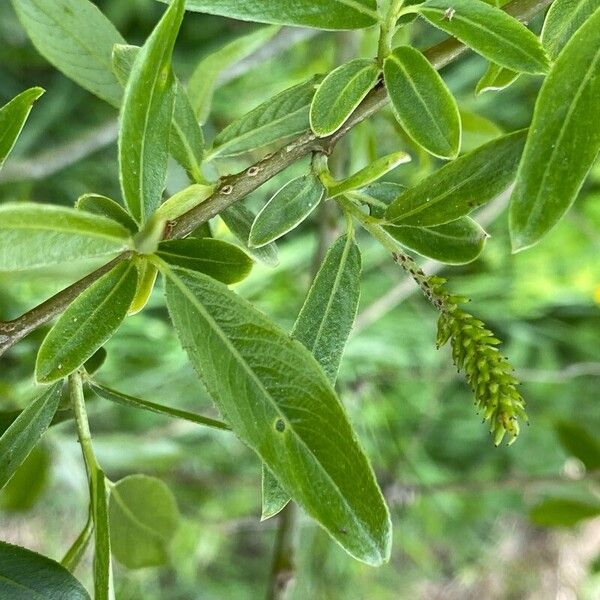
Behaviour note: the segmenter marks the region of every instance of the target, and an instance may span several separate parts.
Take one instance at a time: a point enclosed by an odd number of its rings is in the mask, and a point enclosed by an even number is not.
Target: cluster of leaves
[[[387,248],[407,249],[452,265],[471,262],[482,252],[487,234],[469,215],[515,183],[510,206],[510,232],[515,251],[534,245],[556,224],[572,204],[600,149],[600,126],[591,109],[600,92],[600,10],[596,4],[556,1],[550,10],[541,40],[508,13],[478,0],[428,0],[417,4],[391,0],[268,2],[174,0],[142,48],[130,47],[110,23],[88,0],[12,0],[16,12],[39,52],[74,81],[120,110],[119,169],[123,205],[102,195],[85,194],[72,209],[23,202],[0,206],[0,271],[17,271],[86,259],[112,259],[61,314],[39,348],[35,370],[36,382],[50,386],[6,427],[1,439],[1,482],[4,486],[60,414],[65,379],[90,483],[90,519],[62,563],[72,571],[94,533],[94,579],[96,598],[109,598],[112,592],[111,553],[132,569],[161,561],[177,510],[172,496],[157,479],[127,478],[112,485],[94,456],[84,403],[84,383],[103,398],[222,429],[231,429],[263,462],[263,517],[274,516],[293,498],[353,557],[375,566],[388,560],[392,526],[388,509],[369,463],[334,388],[341,357],[357,312],[362,258],[353,233],[355,219]],[[240,19],[332,29],[356,29],[380,25],[379,55],[371,59],[354,59],[326,75],[288,89],[225,128],[207,151],[201,126],[206,119],[219,68],[270,40],[277,28],[265,28],[232,44],[200,62],[186,89],[172,71],[172,54],[186,8]],[[226,423],[130,397],[91,381],[104,345],[128,317],[144,309],[160,272],[163,276],[169,315],[183,347]],[[505,88],[521,74],[546,74],[529,129],[501,136],[461,156],[462,113],[428,55],[406,45],[393,48],[394,33],[417,15],[491,61],[480,90]],[[300,225],[320,205],[332,199],[347,216],[347,232],[332,244],[313,282],[291,336],[227,287],[249,275],[254,259],[276,263],[275,241]],[[526,417],[510,366],[494,347],[497,341],[483,323],[464,312],[436,279],[422,277],[421,285],[441,313],[439,345],[451,339],[455,364],[464,370],[496,443],[519,432],[516,417]],[[379,158],[349,177],[337,181],[329,172],[327,154],[349,127],[370,115],[371,105],[389,101],[402,131],[417,148],[450,162],[410,188],[377,180],[411,159],[404,151]],[[282,158],[299,148],[314,157],[307,172],[285,184],[256,215],[231,204],[290,164]],[[0,110],[0,167],[13,147],[41,88],[27,90]],[[2,560],[14,566],[16,585],[36,585],[22,579],[30,560],[85,598],[86,594],[63,568],[31,553],[2,544]],[[275,147],[281,149],[232,179],[207,181],[205,163]],[[190,186],[163,202],[169,154],[185,169]],[[218,212],[243,247],[213,238],[210,230],[181,225],[185,220],[201,227]],[[138,524],[134,536],[149,538],[138,555],[123,540]],[[194,221],[197,211],[221,198],[219,208]],[[153,498],[150,507],[138,505],[141,496]],[[153,509],[165,517],[156,522]]]

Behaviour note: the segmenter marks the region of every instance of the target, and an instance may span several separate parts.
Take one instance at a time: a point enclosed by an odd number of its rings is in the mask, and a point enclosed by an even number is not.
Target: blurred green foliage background
[[[356,329],[347,349],[338,387],[390,503],[396,532],[391,563],[377,570],[355,563],[309,520],[301,519],[294,598],[336,599],[471,598],[597,598],[600,587],[600,520],[585,520],[572,527],[545,528],[530,518],[530,510],[549,497],[598,503],[598,480],[568,448],[585,427],[596,440],[600,425],[600,168],[598,164],[574,208],[541,244],[521,254],[511,256],[503,200],[483,209],[482,219],[492,236],[482,256],[470,266],[442,270],[453,291],[472,297],[471,309],[506,341],[504,348],[521,377],[531,423],[514,446],[495,448],[473,409],[470,391],[452,366],[448,349],[434,349],[436,315],[382,250],[367,238],[359,237],[364,259],[362,299]],[[167,566],[136,571],[116,567],[117,598],[125,600],[261,598],[267,585],[276,520],[260,523],[260,465],[256,457],[231,435],[94,400],[89,406],[97,457],[113,481],[133,472],[158,475],[175,491],[182,517]],[[29,85],[47,88],[0,178],[0,201],[29,200],[70,205],[84,192],[97,192],[119,199],[114,111],[51,68],[29,43],[8,1],[0,3],[0,106]],[[85,476],[73,425],[66,422],[52,429],[0,498],[0,537],[60,559],[84,524],[87,504]],[[277,92],[356,55],[373,55],[375,33],[321,33],[285,29],[266,47],[222,74],[205,134],[210,141],[220,129]],[[159,288],[146,311],[130,319],[107,347],[108,359],[97,378],[105,384],[146,399],[213,415],[211,403],[178,347]],[[258,265],[237,290],[289,330],[307,292],[319,243],[332,238],[338,217],[328,209],[317,214],[280,244],[280,265],[274,269]],[[442,72],[461,105],[466,126],[465,146],[477,145],[499,130],[511,131],[528,125],[540,79],[526,76],[506,91],[475,97],[474,86],[485,69],[485,61],[470,54]],[[386,109],[351,133],[335,154],[338,171],[354,171],[374,156],[404,148],[416,156],[411,166],[397,170],[390,179],[409,185],[437,166],[411,148]],[[48,271],[0,275],[0,319],[14,318],[91,269],[90,264]],[[176,49],[177,73],[185,79],[200,59],[255,26],[189,12]],[[0,411],[24,406],[32,396],[34,356],[45,331],[37,331],[4,356],[0,363]],[[152,0],[96,1],[130,43],[142,43],[164,8]],[[408,30],[417,47],[428,47],[442,36],[420,23]],[[247,199],[256,208],[292,173],[288,171]],[[168,183],[172,193],[186,184],[175,167]],[[90,555],[76,574],[89,585]],[[237,170],[249,162],[221,163],[222,173]],[[561,444],[556,427],[564,421],[574,425],[566,430]],[[222,223],[213,223],[215,235],[228,235]],[[553,520],[568,521],[568,513]]]

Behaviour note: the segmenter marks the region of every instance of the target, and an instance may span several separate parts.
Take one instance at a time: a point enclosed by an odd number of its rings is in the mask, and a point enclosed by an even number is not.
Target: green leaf
[[[111,69],[111,55],[114,44],[124,44],[125,41],[109,20],[102,14],[95,4],[86,0],[11,0],[16,12],[22,24],[37,50],[54,66],[85,89],[116,107],[120,105],[122,94],[121,88]]]
[[[236,156],[251,151],[261,149],[275,143],[284,143],[290,137],[310,129],[309,116],[310,107],[319,78],[315,77],[308,81],[292,87],[271,98],[227,127],[216,136],[213,149],[210,154],[210,158],[220,158]]]
[[[239,37],[203,59],[197,66],[193,72],[188,83],[188,92],[193,110],[200,123],[205,123],[209,115],[214,91],[219,75],[223,70],[253,53],[267,42],[278,32],[279,28],[275,27],[267,27]],[[187,3],[187,9],[191,8]]]
[[[571,527],[583,520],[600,515],[600,504],[596,503],[593,504],[572,499],[564,498],[550,498],[533,507],[529,514],[530,518],[535,524],[548,527],[558,526]]]
[[[561,445],[567,453],[579,459],[585,466],[587,470],[592,471],[600,469],[600,442],[588,430],[573,422],[562,421],[557,424],[555,429]]]
[[[34,102],[44,94],[44,90],[38,87],[34,87],[24,91],[0,108],[0,170],[6,159],[12,150],[23,128],[32,108]]]
[[[203,182],[201,166],[203,160],[204,146],[204,138],[202,130],[195,116],[186,90],[176,77],[175,82],[175,102],[172,126],[170,133],[169,151],[175,159],[186,171],[191,180],[197,182]],[[134,63],[141,49],[137,46],[125,45],[116,45],[113,50],[113,70],[123,88],[127,85]]]
[[[386,210],[403,192],[406,188],[402,185],[390,182],[377,182],[365,187],[361,190],[350,193],[349,196],[368,206],[370,214],[374,217],[380,219],[384,219]]]
[[[104,347],[100,347],[83,365],[88,375],[91,376],[95,374],[104,364],[106,360],[107,356],[107,352]]]
[[[246,253],[236,246],[227,242],[210,238],[190,238],[181,240],[173,240],[162,242],[156,254],[170,265],[178,266],[208,275],[226,284],[232,284],[241,281],[248,276],[252,268],[253,263]]]
[[[369,27],[377,23],[377,0],[293,0],[255,0],[251,2],[235,0],[187,0],[186,6],[188,10],[224,16],[234,19],[267,23],[290,25],[297,25],[331,30],[340,29],[355,29]]]
[[[247,245],[251,229],[256,217],[248,208],[241,204],[237,203],[229,207],[223,211],[219,215],[231,232],[243,245],[246,250],[257,260],[269,266],[277,266],[279,262],[277,246],[273,243],[265,245],[260,248],[253,248]]]
[[[396,117],[408,135],[417,143],[433,155],[443,158],[454,158],[459,154],[461,139],[461,124],[459,111],[456,101],[439,74],[421,52],[408,46],[397,47],[385,60],[384,65],[385,83]]]
[[[486,232],[474,221],[468,217],[463,217],[457,220],[434,227],[396,226],[384,227],[395,239],[403,245],[423,256],[434,259],[446,264],[465,264],[473,261],[481,254],[487,238]]]
[[[0,412],[0,435],[3,435],[6,431],[17,419],[24,411],[19,409],[15,410],[4,411]],[[72,413],[69,408],[65,410],[61,409],[56,412],[50,424],[52,426],[71,419],[72,417]]]
[[[130,262],[122,262],[84,291],[65,311],[43,341],[37,356],[35,371],[37,382],[50,382],[67,376],[87,361],[117,330],[124,319],[135,295],[137,284],[137,268]]]
[[[170,128],[175,106],[175,85],[171,65],[171,58],[175,42],[184,14],[183,0],[174,0],[142,48],[135,61],[125,91],[121,113],[121,125],[119,135],[119,156],[121,188],[126,205],[137,222],[144,223],[161,203],[167,172]]]
[[[21,547],[0,541],[0,597],[12,600],[31,600],[35,598],[42,598],[46,600],[90,600],[90,597],[80,582],[58,563],[46,557]]]
[[[361,254],[353,238],[346,235],[339,238],[330,248],[314,280],[292,331],[292,337],[301,342],[314,356],[333,386],[338,374],[340,362],[356,316],[360,294]],[[269,470],[263,464],[262,483],[262,521],[280,512],[289,501],[289,497]]]
[[[7,203],[0,206],[0,271],[16,271],[65,263],[80,260],[112,256],[129,248],[131,244],[129,231],[121,225],[103,217],[80,212],[71,208],[21,202],[19,203]]]
[[[447,223],[468,214],[477,207],[491,200],[507,189],[515,178],[527,131],[523,130],[496,139],[444,166],[401,194],[390,206],[386,213],[386,220],[395,224],[419,226],[432,226]]]
[[[281,486],[275,477],[263,463],[262,468],[261,490],[262,494],[261,522],[269,519],[280,513],[287,505],[291,499],[289,495]]]
[[[320,181],[314,174],[310,173],[289,182],[272,197],[258,214],[252,226],[249,237],[249,246],[254,247],[261,247],[278,239],[296,227],[308,217],[319,204],[325,193],[325,189]]]
[[[489,142],[502,136],[504,131],[494,122],[478,114],[469,111],[461,110],[462,137],[461,152],[465,153],[470,152]]]
[[[596,116],[600,87],[600,8],[577,32],[567,44],[557,59],[551,72],[545,80],[537,99],[532,122],[511,200],[509,215],[512,244],[515,252],[536,244],[558,222],[573,203],[600,150],[600,119]]]
[[[13,475],[2,491],[0,498],[0,506],[3,511],[16,512],[20,513],[28,511],[36,504],[47,485],[50,463],[50,454],[45,446],[39,444],[34,447],[29,455]]]
[[[50,424],[57,410],[62,395],[62,382],[50,387],[27,407],[20,414],[4,433],[0,439],[0,455],[3,459],[0,463],[0,490],[4,487],[18,468],[25,460],[36,445]]]
[[[301,342],[314,356],[332,384],[336,381],[343,352],[352,328],[358,307],[360,292],[361,255],[358,247],[352,237],[345,235],[334,242],[330,248],[314,280],[292,331],[292,337]]]
[[[600,8],[600,0],[557,0],[551,4],[546,17],[541,36],[542,43],[551,59],[556,59],[563,48],[575,33],[594,12]]]
[[[378,81],[380,73],[380,68],[374,60],[355,59],[340,66],[326,76],[317,89],[310,108],[310,124],[313,131],[318,137],[326,137],[337,131],[354,111]]]
[[[401,164],[405,164],[411,161],[411,157],[406,152],[397,152],[392,154],[379,158],[356,173],[345,179],[336,183],[327,189],[328,198],[333,198],[373,183]]]
[[[114,594],[112,576],[112,568],[110,555],[111,551],[109,524],[106,478],[102,470],[96,469],[92,475],[93,479],[91,486],[93,495],[92,499],[94,528],[94,600],[114,600]]]
[[[88,193],[79,197],[75,204],[75,208],[89,213],[105,217],[119,223],[133,234],[137,232],[138,228],[136,222],[122,206],[113,200],[107,197],[98,194]]]
[[[237,435],[257,453],[295,501],[320,523],[345,550],[358,559],[373,565],[381,564],[389,557],[391,534],[389,515],[370,466],[358,442],[344,410],[331,385],[308,350],[273,324],[246,301],[233,294],[227,287],[206,276],[177,268],[167,271],[166,291],[168,307],[181,343],[216,404]]]
[[[221,430],[230,430],[229,426],[220,421],[171,407],[158,404],[125,394],[94,382],[90,384],[91,389],[99,396],[107,400],[126,406],[145,410],[174,418],[183,419],[201,425]]]
[[[549,65],[548,58],[538,38],[521,23],[500,9],[479,0],[454,0],[449,4],[447,0],[429,0],[416,6],[415,10],[436,27],[450,34],[489,60],[514,71],[537,74],[547,72]]]
[[[158,273],[157,268],[147,260],[137,260],[138,278],[136,292],[133,300],[126,315],[131,316],[137,314],[143,310],[147,304],[153,291]]]
[[[119,562],[130,569],[137,569],[165,564],[168,559],[168,546],[176,531],[180,517],[175,498],[165,483],[159,479],[143,475],[133,475],[120,480],[115,484],[110,493],[109,516],[111,547],[112,553]]]
[[[498,65],[494,63],[490,63],[486,71],[476,85],[476,94],[478,95],[488,91],[499,91],[508,87],[519,77],[519,73]]]

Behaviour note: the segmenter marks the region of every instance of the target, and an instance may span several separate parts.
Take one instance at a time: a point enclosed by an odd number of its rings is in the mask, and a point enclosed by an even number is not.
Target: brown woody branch
[[[388,103],[388,96],[381,82],[365,99],[339,131],[327,138],[317,138],[310,132],[303,133],[293,142],[240,173],[224,177],[219,182],[218,188],[212,196],[174,221],[169,229],[169,238],[182,238],[236,202],[241,200],[279,173],[300,159],[317,152],[330,154],[338,141],[356,125],[373,115]],[[0,356],[29,333],[57,316],[83,291],[108,271],[117,262],[128,258],[130,254],[126,253],[77,282],[15,320],[0,323]],[[424,53],[435,69],[440,69],[456,59],[468,49],[455,39],[451,38],[432,47]],[[551,4],[553,0],[513,0],[502,9],[519,20],[526,22]]]

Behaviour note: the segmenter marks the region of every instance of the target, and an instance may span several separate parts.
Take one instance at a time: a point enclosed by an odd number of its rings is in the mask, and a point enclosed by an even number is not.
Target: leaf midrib
[[[310,347],[306,347],[314,354],[314,350],[317,346],[320,340],[324,327],[335,297],[339,288],[343,272],[354,240],[349,236],[348,236],[342,255],[333,285],[323,315],[313,342]],[[295,331],[292,331],[292,336],[294,336]]]
[[[97,314],[110,300],[115,294],[119,292],[124,280],[128,277],[133,267],[131,263],[110,291],[105,297],[87,317],[88,318],[83,319],[77,328],[72,333],[70,341],[61,346],[60,351],[55,354],[53,358],[53,364],[56,365],[61,360],[65,359],[60,357],[69,356],[69,351],[74,342],[81,343],[76,338],[81,329],[92,321]],[[55,368],[53,366],[50,372],[52,372]],[[47,378],[49,373],[45,373]]]
[[[444,133],[437,120],[432,113],[428,105],[424,100],[418,90],[412,77],[401,61],[393,54],[387,58],[397,65],[400,71],[402,71],[415,95],[424,109],[438,133],[445,142],[450,152],[453,151],[452,145]]]
[[[222,154],[224,150],[247,139],[259,134],[263,131],[277,126],[283,122],[291,120],[300,113],[310,107],[310,102],[289,113],[285,114],[272,121],[270,121],[243,133],[238,135],[235,135],[227,139],[221,144],[215,147],[213,150],[214,155]]]
[[[63,27],[56,17],[46,12],[36,0],[30,0],[32,4],[36,7],[38,11],[45,15],[52,21],[59,30],[67,31],[70,35],[80,46],[86,50],[88,54],[98,59],[98,62],[104,66],[108,72],[112,73],[112,66],[110,60],[103,60],[101,55],[97,54],[89,47],[74,33],[72,29]],[[119,33],[121,40],[114,43],[125,43],[125,41]],[[98,9],[94,4],[94,8]]]
[[[165,540],[163,536],[158,532],[152,529],[138,518],[128,507],[119,493],[116,485],[111,491],[111,499],[114,498],[121,509],[130,520],[143,531],[151,537],[160,542],[164,542]]]
[[[546,181],[552,170],[550,166],[554,161],[556,154],[561,146],[561,142],[570,124],[572,115],[576,108],[584,89],[595,70],[596,64],[600,58],[600,47],[596,52],[594,58],[591,62],[584,76],[581,80],[576,93],[561,124],[558,135],[555,139],[555,143],[553,147],[549,158],[545,163],[544,175],[538,188],[533,201],[530,203],[531,209],[528,216],[529,223],[533,217],[538,218],[544,206],[539,201],[542,190],[544,190]]]
[[[303,448],[314,460],[324,475],[330,482],[353,519],[357,527],[363,534],[377,554],[381,557],[381,552],[376,543],[372,540],[371,535],[365,528],[364,524],[356,517],[354,511],[347,501],[336,483],[303,439],[296,431],[285,414],[246,361],[229,339],[212,316],[190,290],[171,269],[165,269],[166,273],[174,284],[178,287],[180,291],[212,327],[214,331],[231,353],[237,360],[249,377],[262,393],[264,398],[271,404],[277,414],[284,418],[289,423],[289,429]]]
[[[372,86],[376,82],[379,72],[374,64],[365,64],[355,73],[337,93],[337,97],[327,112],[329,122],[329,126],[326,131],[329,131],[333,120],[336,126],[339,119],[333,119],[331,116],[345,99],[344,95],[354,82],[370,70],[374,69],[374,75],[371,79],[370,86],[361,90],[360,97],[355,98],[353,102],[350,110],[344,117],[343,122],[354,109],[359,105],[362,100],[368,93]]]
[[[461,21],[476,28],[480,29],[491,37],[502,42],[504,42],[513,48],[520,56],[525,58],[527,62],[531,62],[532,58],[538,64],[538,59],[534,57],[508,38],[496,33],[495,31],[476,21],[457,12],[453,16],[453,20]],[[437,15],[444,14],[443,9],[423,6],[422,10],[425,14],[429,10],[433,12]],[[433,24],[437,27],[444,29],[438,21],[434,21]]]

